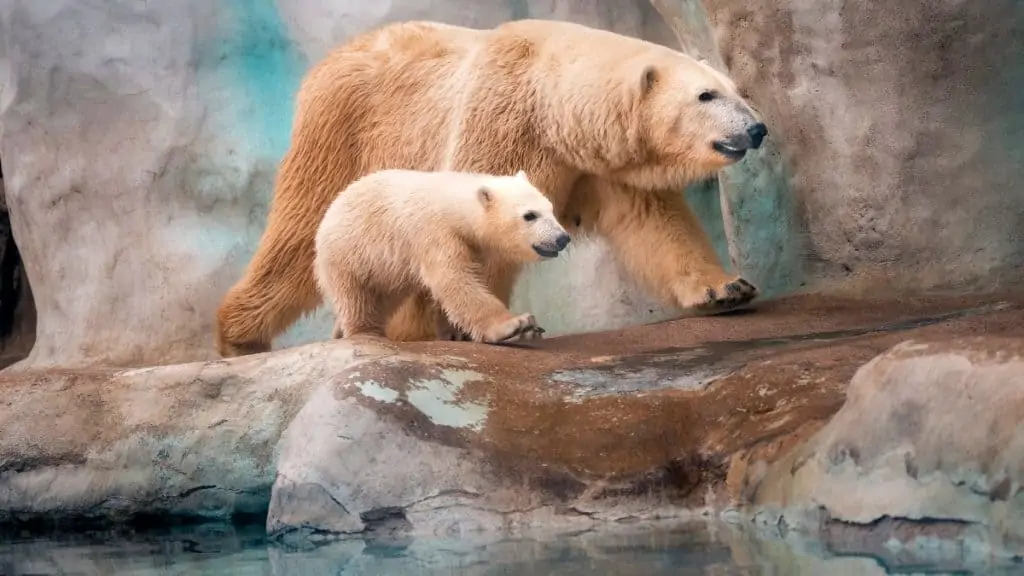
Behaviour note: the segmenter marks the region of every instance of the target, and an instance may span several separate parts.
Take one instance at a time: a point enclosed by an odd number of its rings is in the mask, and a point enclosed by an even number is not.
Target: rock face
[[[19,367],[106,365],[136,366],[214,358],[212,324],[215,307],[247,263],[262,232],[276,166],[289,143],[295,89],[307,67],[331,47],[357,33],[393,21],[425,18],[482,28],[523,17],[565,19],[665,43],[675,43],[674,34],[646,0],[442,2],[329,2],[324,0],[184,1],[163,5],[117,1],[100,6],[57,0],[48,3],[0,3],[0,150],[12,221],[38,309],[38,329],[32,354]],[[578,249],[573,257],[538,269],[517,288],[516,302],[545,317],[550,332],[620,326],[666,316],[613,263],[600,243]],[[326,339],[331,329],[325,309],[280,338],[279,346]],[[705,199],[707,223],[725,255],[720,209]]]
[[[753,502],[768,522],[777,522],[780,514],[792,525],[802,523],[801,513],[824,513],[831,523],[850,524],[864,532],[876,531],[879,521],[891,532],[898,521],[930,521],[933,531],[947,535],[961,533],[1018,550],[1024,539],[1024,427],[1020,426],[1024,405],[1024,338],[971,337],[950,341],[925,339],[906,341],[864,365],[852,379],[843,408],[808,442],[768,468],[760,482],[750,487]],[[850,526],[833,528],[853,532]]]
[[[623,521],[690,518],[707,511],[730,517],[805,519],[806,509],[821,505],[846,522],[868,522],[887,511],[899,518],[939,517],[966,526],[1011,526],[1019,481],[1018,431],[1011,425],[1020,386],[1007,386],[999,379],[1022,374],[1012,354],[1024,337],[1024,301],[879,305],[854,315],[854,304],[802,298],[765,304],[756,314],[675,322],[608,333],[554,338],[530,346],[502,347],[457,343],[392,344],[372,339],[318,343],[238,359],[133,370],[28,371],[0,377],[0,524],[21,521],[118,521],[153,515],[216,519],[256,514],[275,538],[295,542],[326,537],[436,536],[578,531]],[[861,371],[844,408],[845,386],[860,365],[906,339],[950,342],[951,334],[983,333],[1003,339],[960,345],[941,364],[932,357],[874,361]],[[877,499],[881,488],[899,490],[897,500]],[[1016,544],[987,539],[1002,550]],[[961,438],[949,440],[954,422]]]
[[[751,0],[704,0],[699,8],[695,0],[682,0],[683,12],[701,17],[705,8],[712,30],[725,67],[766,118],[792,184],[795,218],[774,195],[748,197],[744,203],[767,208],[749,211],[749,230],[772,231],[772,220],[790,228],[781,237],[805,237],[807,281],[821,290],[877,293],[880,288],[908,292],[935,287],[983,291],[1001,283],[1008,287],[1023,277],[1024,239],[1018,232],[1024,225],[1024,165],[1021,161],[1024,101],[1018,96],[1024,73],[1024,5],[1013,0],[977,2],[914,0],[893,5],[863,0],[836,2],[795,0],[767,3]],[[775,262],[778,245],[752,245],[754,261]],[[768,171],[750,172],[746,163],[731,175],[754,183],[766,179]]]
[[[275,472],[274,459],[278,439],[317,382],[352,362],[352,351],[342,346],[324,354],[322,343],[276,355],[245,359],[231,363],[199,363],[113,372],[107,370],[51,371],[7,377],[1,386],[4,390],[0,413],[0,524],[20,520],[118,521],[146,514],[219,519],[265,512]]]

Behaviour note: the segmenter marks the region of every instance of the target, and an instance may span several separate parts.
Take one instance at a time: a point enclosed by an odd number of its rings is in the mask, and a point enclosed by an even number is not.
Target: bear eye
[[[701,102],[708,102],[714,100],[718,95],[713,91],[707,90],[699,93],[698,100]]]
[[[528,222],[530,222],[534,221],[539,217],[538,213],[533,211],[528,211],[530,212],[526,212],[523,216],[523,219]]]

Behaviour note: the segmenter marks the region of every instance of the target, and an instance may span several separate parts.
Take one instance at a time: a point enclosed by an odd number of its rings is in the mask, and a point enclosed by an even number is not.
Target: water
[[[900,555],[902,559],[833,554],[816,541],[794,537],[756,537],[736,526],[704,523],[657,528],[625,527],[570,536],[492,540],[412,540],[383,543],[360,540],[341,541],[302,550],[266,542],[260,527],[203,526],[144,532],[97,532],[61,537],[40,538],[17,534],[0,534],[0,576],[57,575],[262,575],[285,576],[352,575],[410,576],[443,574],[557,576],[592,575],[654,576],[667,575],[826,575],[830,576],[899,574],[1011,574],[1020,572],[980,567],[970,570],[955,558],[930,563]]]

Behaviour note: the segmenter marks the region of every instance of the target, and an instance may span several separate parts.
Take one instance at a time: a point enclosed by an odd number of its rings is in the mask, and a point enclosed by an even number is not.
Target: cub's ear
[[[659,77],[657,68],[653,65],[646,65],[641,72],[639,88],[641,95],[646,95],[652,90]]]
[[[486,208],[490,206],[493,199],[493,192],[485,185],[481,185],[477,191],[477,197],[482,206]]]
[[[524,170],[520,170],[514,175],[518,178],[527,181],[529,181],[527,175]]]

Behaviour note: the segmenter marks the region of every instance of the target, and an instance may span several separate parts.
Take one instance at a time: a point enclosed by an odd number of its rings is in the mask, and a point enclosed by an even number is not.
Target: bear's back
[[[442,229],[453,229],[464,230],[473,226],[482,216],[482,208],[477,199],[477,191],[486,177],[476,174],[448,171],[422,171],[399,169],[388,169],[375,172],[361,178],[339,195],[335,202],[345,212],[365,220],[357,226],[364,227],[371,221],[382,226],[388,223],[406,230],[424,240]]]

